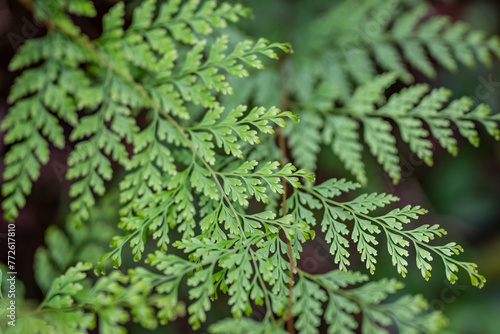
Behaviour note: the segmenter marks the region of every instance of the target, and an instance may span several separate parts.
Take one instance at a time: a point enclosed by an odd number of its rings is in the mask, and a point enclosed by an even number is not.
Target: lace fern
[[[392,132],[392,125],[386,120],[392,120],[398,128],[402,141],[408,144],[410,150],[420,159],[429,165],[433,164],[434,147],[430,139],[430,135],[437,139],[438,143],[452,155],[456,155],[458,151],[454,128],[475,147],[479,144],[479,136],[476,127],[476,123],[482,124],[489,134],[498,140],[500,136],[497,123],[500,119],[498,115],[490,115],[489,107],[482,104],[473,108],[472,100],[466,97],[449,102],[451,92],[443,88],[430,90],[426,83],[412,86],[390,96],[386,103],[380,102],[385,100],[384,92],[395,80],[395,75],[387,74],[377,77],[372,81],[357,88],[349,102],[343,108],[335,108],[332,113],[325,114],[323,134],[325,144],[331,145],[333,151],[360,182],[365,183],[366,179],[362,157],[363,146],[358,133],[363,125],[364,140],[372,153],[394,182],[398,182],[401,176],[398,150],[396,146],[397,141]],[[343,150],[345,144],[349,145],[350,151]],[[426,123],[430,130],[424,128]]]
[[[93,264],[79,262],[54,280],[44,299],[35,310],[32,303],[18,304],[19,317],[16,321],[16,326],[8,327],[6,333],[31,333],[42,334],[66,332],[79,333],[86,333],[96,327],[98,318],[98,328],[100,332],[109,333],[125,333],[126,329],[122,326],[132,320],[145,328],[152,329],[156,327],[159,322],[165,323],[183,313],[183,308],[172,304],[164,297],[151,295],[149,286],[137,284],[131,284],[128,276],[116,271],[105,277],[101,277],[92,285],[86,274]],[[7,307],[2,309],[2,316],[6,318]],[[1,303],[6,303],[2,296]]]
[[[379,243],[376,236],[381,233],[385,234],[388,252],[392,259],[392,263],[404,278],[408,271],[408,263],[406,259],[409,255],[407,247],[411,246],[415,248],[417,267],[426,280],[430,278],[432,267],[429,262],[433,260],[432,253],[441,259],[445,268],[446,276],[450,282],[455,282],[458,277],[454,274],[460,267],[467,271],[473,285],[483,287],[485,280],[484,276],[478,274],[476,265],[466,262],[458,261],[450,256],[457,255],[463,251],[462,247],[454,243],[438,246],[429,244],[434,238],[444,236],[447,232],[437,225],[422,225],[410,230],[405,230],[404,226],[427,212],[420,207],[406,206],[400,209],[395,209],[383,215],[374,216],[369,213],[398,200],[396,196],[385,194],[363,194],[350,201],[344,202],[339,202],[332,199],[342,194],[360,187],[360,184],[349,182],[344,179],[340,180],[331,179],[321,184],[310,188],[305,188],[305,192],[295,192],[289,199],[290,213],[298,220],[306,221],[313,226],[317,224],[313,211],[319,210],[323,211],[323,217],[321,221],[321,230],[326,233],[325,240],[331,244],[330,251],[340,269],[346,270],[350,263],[348,259],[350,254],[347,250],[350,244],[346,237],[350,233],[352,241],[357,244],[357,249],[370,272],[374,272],[378,253],[376,247]],[[345,222],[352,222],[352,231],[351,233]]]
[[[336,70],[344,73],[333,78],[324,76],[323,79],[334,83],[340,92],[349,92],[352,86],[349,77],[360,85],[372,79],[377,72],[375,67],[379,66],[385,71],[397,73],[400,78],[407,82],[413,81],[413,77],[403,63],[407,60],[415,69],[432,78],[437,74],[432,59],[448,70],[455,71],[460,63],[469,67],[475,66],[477,60],[486,65],[492,65],[492,54],[500,58],[500,41],[497,37],[487,38],[483,32],[471,29],[463,22],[451,22],[449,18],[444,16],[434,16],[429,18],[430,11],[428,5],[413,5],[401,15],[398,15],[406,6],[380,1],[363,1],[359,4],[343,2],[333,8],[312,26],[310,32],[316,33],[318,40],[313,47],[329,50],[320,57],[322,62],[335,66]],[[338,34],[331,34],[332,31],[342,32]],[[320,76],[328,72],[317,72]],[[377,29],[371,30],[374,24]],[[349,21],[345,20],[349,16]]]
[[[410,151],[429,166],[433,165],[433,158],[436,148],[433,144],[431,138],[435,138],[441,147],[454,156],[458,154],[458,144],[455,136],[457,132],[474,146],[478,146],[480,141],[476,124],[481,124],[490,135],[499,141],[500,133],[498,128],[499,114],[492,115],[489,107],[483,104],[475,106],[470,98],[464,97],[450,102],[451,91],[444,88],[431,89],[425,84],[419,84],[406,88],[390,96],[386,102],[385,91],[396,81],[396,76],[390,73],[378,76],[368,83],[359,86],[345,105],[341,107],[332,106],[328,110],[324,107],[308,106],[312,109],[301,116],[316,119],[316,127],[310,130],[308,142],[301,141],[299,132],[289,132],[290,141],[297,144],[292,149],[293,154],[298,157],[299,167],[303,162],[311,169],[316,168],[314,151],[318,152],[321,144],[328,145],[332,151],[352,174],[364,185],[367,181],[363,159],[364,141],[373,155],[396,184],[401,178],[400,156],[391,121],[396,125],[402,140],[409,146]],[[308,159],[303,161],[304,154]]]

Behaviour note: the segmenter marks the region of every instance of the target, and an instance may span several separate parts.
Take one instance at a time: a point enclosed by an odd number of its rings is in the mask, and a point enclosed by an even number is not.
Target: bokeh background
[[[480,271],[489,280],[482,290],[470,286],[465,276],[454,286],[448,284],[438,262],[429,282],[425,282],[415,268],[411,268],[408,276],[405,280],[407,292],[421,293],[429,300],[431,308],[443,311],[450,320],[450,330],[460,333],[500,333],[500,144],[482,131],[480,148],[474,148],[464,140],[460,141],[459,157],[451,157],[441,150],[436,150],[435,167],[428,167],[403,150],[402,155],[404,175],[402,182],[395,187],[376,164],[368,164],[370,181],[367,191],[389,192],[401,197],[401,204],[421,205],[431,212],[423,218],[429,224],[439,223],[449,232],[444,241],[458,241],[466,251],[461,257],[478,263]],[[25,282],[27,298],[40,299],[42,294],[33,277],[34,254],[39,247],[45,245],[44,234],[48,226],[55,225],[63,228],[68,204],[67,191],[70,184],[64,179],[65,165],[68,151],[52,150],[50,163],[43,167],[40,179],[33,187],[33,192],[17,220],[18,258],[18,278]],[[8,107],[6,98],[16,74],[8,72],[7,65],[23,39],[43,35],[45,27],[34,24],[29,12],[16,1],[0,0],[0,117],[4,117]],[[500,112],[500,60],[490,68],[479,66],[473,70],[461,66],[455,74],[440,70],[436,80],[431,80],[414,73],[418,81],[449,88],[454,92],[454,97],[471,96],[479,102],[489,104],[495,112]],[[493,0],[457,1],[430,1],[438,13],[451,16],[455,20],[463,20],[475,28],[484,30],[488,35],[500,33],[500,2]],[[248,0],[242,2],[252,8],[255,18],[241,24],[241,28],[250,36],[267,36],[270,40],[288,41],[286,26],[272,23],[276,18],[287,14],[286,10],[289,0]],[[335,268],[332,258],[325,256],[325,245],[313,240],[305,246],[305,255],[299,265],[312,272],[323,272]],[[117,218],[112,213],[116,204],[116,184],[110,184],[111,192],[104,200],[97,224],[102,227],[103,240],[114,234]],[[329,177],[350,177],[335,158],[326,150],[319,158],[319,173]],[[375,278],[398,275],[390,264],[390,258],[380,259]],[[100,24],[98,18],[94,20],[86,19],[77,21],[91,37],[99,36]],[[187,333],[189,329],[183,320],[168,328],[171,333]],[[100,16],[112,5],[114,1],[96,1]],[[5,234],[0,236],[1,258],[5,256]],[[105,241],[93,245],[96,254],[105,249]],[[7,222],[1,222],[0,233],[5,233]],[[0,144],[0,152],[4,155],[7,148]],[[215,318],[219,306],[214,306]]]

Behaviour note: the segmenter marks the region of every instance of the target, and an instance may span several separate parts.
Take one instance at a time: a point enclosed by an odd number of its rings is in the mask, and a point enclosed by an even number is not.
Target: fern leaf
[[[452,22],[445,16],[430,16],[429,6],[413,4],[408,7],[401,3],[395,5],[380,1],[363,1],[357,4],[344,2],[335,6],[308,30],[308,34],[314,34],[316,41],[309,46],[309,53],[319,61],[324,62],[327,69],[338,73],[335,77],[326,74],[326,70],[316,73],[308,82],[313,86],[316,78],[320,78],[325,82],[333,83],[342,94],[338,94],[341,100],[347,98],[351,85],[350,80],[360,85],[375,78],[377,64],[384,71],[393,72],[406,83],[411,83],[414,79],[404,65],[406,61],[419,71],[430,77],[435,77],[436,71],[433,60],[450,71],[456,71],[459,62],[469,67],[474,67],[477,61],[491,66],[493,56],[499,57],[500,43],[498,37],[486,38],[483,32],[470,29],[464,22]],[[378,30],[370,31],[366,22],[376,22]],[[383,20],[378,19],[379,13],[386,13]],[[311,90],[310,86],[304,89]],[[396,14],[402,12],[401,16]]]
[[[54,49],[52,54],[45,48],[59,42],[63,43],[61,35],[57,33],[52,33],[41,39],[28,41],[12,61],[10,67],[14,69],[20,69],[43,60],[42,65],[26,70],[16,81],[9,96],[9,102],[14,103],[11,110],[2,123],[2,129],[7,132],[4,140],[6,144],[12,144],[12,148],[6,155],[6,168],[4,172],[4,178],[5,182],[2,187],[2,194],[5,198],[3,205],[6,217],[13,219],[17,217],[19,208],[24,206],[26,196],[31,192],[32,184],[39,177],[41,165],[47,163],[49,158],[49,143],[61,149],[66,145],[62,125],[58,118],[74,126],[77,122],[73,90],[59,87],[58,82],[64,79],[62,73],[72,71],[79,71],[57,62],[57,59],[65,56],[64,52],[71,52],[71,50],[62,51],[60,44]],[[34,48],[45,42],[43,49],[35,51]],[[75,60],[76,64],[84,58]]]
[[[357,178],[361,183],[365,182],[364,170],[361,158],[362,152],[362,145],[359,137],[357,119],[364,127],[364,140],[372,153],[395,183],[401,178],[401,169],[399,165],[399,155],[391,124],[386,120],[391,120],[397,125],[402,139],[416,156],[431,166],[433,162],[434,148],[430,139],[431,135],[437,139],[439,144],[451,154],[456,155],[458,150],[457,141],[454,136],[453,127],[474,146],[478,146],[479,138],[475,123],[481,123],[490,135],[497,139],[500,135],[496,121],[496,116],[490,114],[490,109],[483,104],[473,108],[471,99],[465,97],[451,102],[446,106],[450,98],[450,92],[446,89],[440,88],[430,91],[428,85],[422,84],[408,87],[393,95],[384,103],[383,91],[391,85],[394,79],[393,75],[383,75],[379,79],[359,87],[346,107],[335,109],[336,113],[325,116],[327,120],[323,130],[325,143],[333,142],[333,150],[344,164]],[[345,151],[345,144],[353,149]],[[429,126],[430,132],[424,128],[425,123]]]
[[[289,205],[292,214],[298,221],[304,216],[303,212],[308,212],[308,220],[315,220],[314,210],[323,210],[322,231],[326,233],[326,240],[331,244],[330,251],[335,257],[335,262],[339,264],[340,269],[345,270],[350,263],[348,258],[350,254],[347,250],[350,244],[347,237],[351,233],[351,238],[357,245],[357,249],[361,255],[361,260],[366,263],[366,267],[372,274],[376,267],[377,247],[377,235],[383,232],[387,238],[387,249],[392,258],[392,262],[402,276],[406,276],[408,263],[406,259],[410,253],[405,249],[411,245],[416,249],[417,268],[421,270],[422,276],[427,280],[430,276],[431,267],[429,261],[433,260],[432,252],[443,260],[447,277],[451,282],[455,282],[458,277],[454,274],[460,267],[469,273],[473,285],[481,287],[485,281],[484,277],[478,273],[475,265],[453,259],[451,256],[459,254],[463,249],[454,243],[441,246],[429,245],[430,241],[445,234],[444,230],[437,225],[431,226],[423,225],[412,230],[406,230],[402,227],[426,212],[423,208],[407,206],[401,209],[395,209],[384,215],[374,216],[370,212],[398,200],[395,196],[384,194],[365,194],[346,202],[338,202],[330,199],[359,186],[345,181],[332,179],[327,184],[304,189],[308,192],[304,196],[301,191],[297,191],[291,198]],[[350,221],[353,223],[351,232],[346,223]],[[323,189],[332,189],[336,190],[327,192]],[[314,221],[309,225],[315,225]]]

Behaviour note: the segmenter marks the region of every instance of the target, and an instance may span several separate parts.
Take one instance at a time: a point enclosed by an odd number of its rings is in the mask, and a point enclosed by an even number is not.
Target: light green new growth
[[[376,270],[379,250],[386,248],[398,273],[406,277],[414,260],[424,279],[430,279],[433,259],[441,260],[448,280],[455,283],[459,269],[466,270],[474,286],[483,287],[485,280],[475,264],[455,258],[463,249],[453,242],[435,246],[431,241],[447,233],[437,225],[417,225],[413,222],[427,212],[418,205],[380,211],[399,199],[389,194],[359,194],[349,201],[338,196],[355,190],[367,183],[363,151],[364,143],[395,183],[402,177],[397,144],[400,137],[415,155],[431,166],[434,157],[433,136],[448,153],[457,154],[457,133],[476,146],[479,142],[476,123],[481,123],[492,137],[499,138],[498,115],[491,115],[487,105],[474,106],[468,97],[450,101],[450,91],[416,83],[386,98],[385,91],[399,79],[409,83],[412,79],[404,61],[430,77],[436,74],[429,57],[453,71],[459,62],[472,66],[476,57],[489,65],[492,51],[500,54],[498,39],[484,39],[482,34],[438,16],[422,21],[428,9],[405,2],[402,16],[391,11],[379,34],[366,38],[354,29],[388,5],[385,1],[342,1],[312,24],[299,15],[297,26],[288,27],[297,41],[296,54],[273,64],[269,61],[292,51],[289,44],[245,40],[232,24],[250,12],[239,4],[192,0],[144,1],[129,11],[123,2],[116,3],[103,17],[102,36],[92,40],[75,25],[69,14],[93,18],[98,14],[91,1],[23,1],[48,28],[46,36],[28,40],[10,62],[10,71],[21,71],[9,93],[10,109],[2,124],[7,149],[1,204],[9,221],[17,217],[40,174],[41,166],[48,163],[51,146],[70,149],[66,179],[71,180],[68,225],[65,231],[51,226],[46,232],[46,246],[36,252],[35,279],[46,296],[38,306],[18,295],[16,327],[6,327],[6,306],[0,311],[2,333],[86,333],[98,326],[101,333],[126,333],[129,321],[151,330],[185,316],[194,329],[204,328],[213,333],[285,333],[285,323],[302,333],[319,333],[321,324],[328,326],[328,333],[387,333],[388,326],[404,333],[437,333],[447,324],[441,312],[430,312],[423,296],[394,295],[404,284],[389,278],[373,281],[363,273],[350,271],[350,247],[355,244],[368,273]],[[304,243],[315,238],[325,238],[338,269],[322,274],[312,274],[300,269]],[[360,183],[333,178],[316,185],[314,172],[322,145],[327,145]],[[231,317],[217,322],[210,320],[213,303],[228,303]],[[260,322],[250,317],[261,306],[265,313]],[[113,183],[120,191],[116,201],[109,200]],[[286,161],[285,139],[295,161]],[[119,270],[124,264],[134,267],[124,274]],[[99,278],[86,276],[93,267]],[[377,75],[376,66],[389,73]],[[224,96],[233,95],[233,107]],[[285,110],[269,104],[268,97]],[[9,301],[0,295],[0,303],[7,305]],[[102,248],[111,240],[111,250]]]

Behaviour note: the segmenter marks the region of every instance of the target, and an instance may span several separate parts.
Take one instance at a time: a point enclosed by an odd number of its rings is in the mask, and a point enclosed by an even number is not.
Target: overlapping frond
[[[189,298],[193,301],[187,309],[190,315],[189,322],[197,329],[207,318],[206,312],[211,309],[211,299],[217,298],[218,290],[230,294],[229,304],[234,317],[239,318],[244,314],[249,315],[252,311],[251,301],[260,306],[266,301],[268,307],[272,307],[272,311],[282,315],[286,309],[288,290],[288,276],[287,272],[290,268],[287,260],[284,256],[288,250],[285,242],[281,241],[278,233],[282,230],[289,234],[302,234],[306,239],[310,232],[305,225],[294,223],[290,216],[277,219],[268,213],[264,212],[246,217],[245,225],[254,227],[246,231],[244,239],[232,234],[215,242],[207,238],[194,238],[177,241],[174,246],[189,254],[189,260],[175,255],[158,252],[149,256],[148,261],[164,273],[158,277],[155,283],[157,293],[177,298],[177,291],[183,277],[192,272],[187,281],[190,287]],[[140,278],[146,281],[151,280],[151,273],[144,269],[138,272]],[[254,221],[253,226],[247,223],[250,219]]]
[[[412,296],[408,295],[391,302],[385,301],[403,287],[402,283],[389,279],[384,279],[367,283],[360,286],[355,286],[367,281],[368,277],[357,272],[348,272],[332,271],[325,274],[315,275],[300,272],[299,279],[294,288],[294,314],[297,318],[296,327],[301,333],[315,334],[319,332],[318,328],[323,321],[328,325],[328,333],[340,333],[347,334],[356,333],[360,328],[355,316],[363,316],[361,327],[363,332],[376,333],[388,333],[383,327],[394,326],[400,332],[408,333],[437,332],[445,326],[447,322],[439,312],[427,312],[428,305],[421,295]],[[247,333],[280,333],[281,328],[267,318],[260,323],[248,318],[241,319],[225,319],[210,327],[211,333],[228,333],[232,334]],[[326,310],[322,307],[326,303]]]
[[[85,83],[85,74],[77,66],[82,62],[88,60],[90,54],[78,46],[70,44],[66,36],[58,32],[52,32],[43,37],[31,40],[22,46],[12,61],[9,68],[13,70],[21,70],[36,64],[40,65],[25,70],[16,80],[9,96],[8,102],[12,104],[11,110],[2,122],[2,130],[6,131],[4,142],[12,146],[5,158],[6,166],[3,177],[5,182],[2,186],[2,194],[5,199],[2,204],[7,216],[12,219],[18,215],[18,209],[24,206],[26,197],[31,191],[32,183],[38,179],[41,166],[49,161],[49,145],[62,149],[66,144],[63,128],[64,123],[74,126],[78,123],[78,119],[74,97],[77,93],[78,85]],[[69,58],[73,61],[62,61]],[[66,43],[72,46],[66,48]]]
[[[313,50],[321,48],[324,52],[318,57],[323,67],[332,67],[331,71],[339,72],[337,76],[332,77],[330,70],[316,72],[318,77],[337,86],[338,91],[343,93],[338,98],[347,99],[347,93],[352,89],[353,83],[362,84],[373,79],[379,66],[382,70],[396,73],[400,79],[408,83],[413,81],[413,77],[404,63],[408,62],[414,69],[430,77],[435,77],[436,73],[434,62],[451,71],[456,71],[459,63],[472,68],[478,62],[488,66],[492,63],[493,56],[500,57],[500,40],[497,36],[487,38],[484,32],[470,29],[464,22],[452,22],[448,17],[432,14],[428,6],[421,4],[410,5],[408,10],[404,4],[381,1],[363,1],[356,3],[345,1],[334,7],[312,26],[308,34],[317,34],[317,40],[310,43]]]
[[[182,305],[176,305],[164,296],[152,295],[150,291],[151,287],[145,285],[131,284],[131,280],[128,276],[116,271],[105,277],[100,277],[93,285],[86,273],[92,268],[92,264],[80,262],[69,268],[61,275],[54,279],[44,299],[36,310],[31,303],[17,303],[21,315],[16,320],[16,326],[10,326],[6,328],[6,333],[34,333],[38,334],[67,333],[87,333],[97,327],[100,332],[111,333],[127,333],[124,325],[130,321],[140,324],[143,328],[152,329],[156,327],[159,322],[164,323],[183,315],[184,311]],[[8,311],[5,307],[0,314],[5,318]]]
[[[498,140],[500,136],[498,125],[500,118],[499,114],[491,114],[490,108],[483,104],[474,106],[471,98],[465,97],[450,101],[451,92],[444,88],[430,89],[427,84],[419,84],[405,88],[386,99],[385,92],[396,80],[395,74],[384,74],[358,87],[345,105],[341,107],[332,106],[330,110],[311,113],[312,117],[321,118],[315,131],[321,133],[322,138],[313,145],[325,144],[329,146],[333,152],[362,185],[367,182],[363,155],[365,142],[369,151],[396,184],[401,177],[400,155],[397,143],[399,138],[408,145],[409,150],[428,165],[432,165],[436,148],[433,139],[444,149],[454,156],[458,151],[456,135],[462,136],[475,146],[479,146],[478,124],[482,125],[489,135]],[[305,144],[301,144],[296,148],[292,147],[292,153],[299,158]],[[299,140],[296,133],[289,133],[292,141]],[[316,166],[312,164],[314,160],[309,159],[310,168]],[[302,117],[309,117],[306,113]]]
[[[101,195],[105,192],[105,183],[112,178],[112,162],[115,161],[132,171],[122,185],[124,203],[128,203],[134,194],[139,196],[160,190],[162,182],[160,174],[166,172],[172,175],[177,172],[169,145],[187,146],[177,127],[159,117],[158,113],[172,113],[175,117],[188,118],[187,103],[220,110],[214,93],[233,93],[222,71],[230,75],[247,76],[248,72],[243,66],[263,68],[258,55],[276,58],[275,48],[280,48],[288,52],[288,45],[275,43],[271,44],[264,40],[239,42],[227,55],[228,36],[220,36],[209,50],[205,50],[206,41],[198,37],[211,33],[214,27],[224,27],[227,21],[236,21],[248,11],[240,5],[218,4],[213,0],[203,3],[174,1],[161,5],[157,14],[155,1],[146,1],[135,10],[131,26],[123,29],[125,12],[123,3],[117,3],[103,19],[103,35],[94,42],[78,34],[64,18],[64,9],[85,16],[93,13],[84,2],[66,7],[53,6],[40,13],[43,19],[51,19],[50,12],[56,16],[55,23],[62,31],[56,30],[45,37],[28,41],[12,61],[11,69],[18,70],[45,60],[42,64],[24,71],[12,89],[10,100],[17,104],[2,125],[8,132],[6,139],[7,144],[14,144],[8,155],[3,194],[6,198],[2,205],[10,217],[15,217],[19,208],[25,205],[25,196],[31,192],[31,183],[38,178],[41,163],[47,163],[49,142],[62,149],[65,144],[63,130],[58,118],[74,127],[69,140],[77,143],[68,160],[68,178],[77,180],[70,189],[70,195],[75,198],[71,206],[74,221],[80,224],[89,217],[89,209],[95,204],[94,194]],[[136,125],[134,116],[144,107],[153,113],[153,122],[142,130]],[[270,109],[258,125],[256,120],[263,109],[256,109],[247,115],[248,123],[259,126],[264,124],[275,110]],[[80,108],[91,113],[79,118],[76,113]],[[135,146],[132,155],[127,151],[127,144]],[[149,160],[150,155],[157,156],[156,160]],[[179,54],[185,55],[178,62]],[[144,181],[141,175],[149,175]]]

